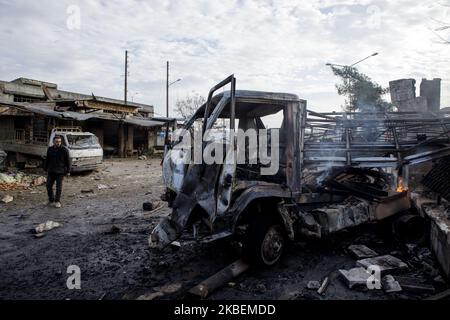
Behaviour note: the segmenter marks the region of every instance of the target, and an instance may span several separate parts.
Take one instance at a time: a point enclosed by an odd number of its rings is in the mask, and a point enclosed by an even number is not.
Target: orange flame
[[[399,192],[403,192],[408,190],[408,189],[404,184],[403,178],[401,177],[399,177],[397,182],[397,186],[396,191]]]

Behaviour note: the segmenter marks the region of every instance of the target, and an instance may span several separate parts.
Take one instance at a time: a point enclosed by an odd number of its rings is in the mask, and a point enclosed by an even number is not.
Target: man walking
[[[53,146],[49,147],[47,151],[47,155],[45,164],[45,168],[48,172],[47,179],[47,185],[46,183],[48,193],[49,205],[53,205],[57,208],[61,208],[61,202],[60,204],[62,189],[62,185],[63,179],[65,175],[69,175],[71,167],[68,149],[62,145],[62,138],[59,136],[55,136]],[[53,187],[56,181],[56,197],[54,196]]]

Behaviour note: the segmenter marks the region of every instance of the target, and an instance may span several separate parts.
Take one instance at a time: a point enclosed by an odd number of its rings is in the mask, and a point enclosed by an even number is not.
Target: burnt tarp
[[[427,175],[423,179],[421,183],[433,191],[440,194],[443,197],[449,201],[450,201],[450,156],[441,159],[435,164]]]
[[[135,116],[122,117],[111,114],[95,112],[89,113],[83,113],[71,111],[58,111],[54,110],[56,104],[52,103],[26,103],[8,102],[0,100],[0,105],[17,109],[23,111],[60,119],[82,121],[96,120],[111,121],[118,121],[142,127],[159,127],[168,122],[161,119],[156,120]]]

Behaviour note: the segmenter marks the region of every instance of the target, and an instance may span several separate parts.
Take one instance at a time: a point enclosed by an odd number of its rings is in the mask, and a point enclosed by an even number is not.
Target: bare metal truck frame
[[[26,143],[19,141],[4,140],[0,141],[0,149],[5,150],[8,154],[10,159],[14,158],[14,162],[22,166],[28,161],[42,163],[46,160],[47,148],[53,144],[53,140],[56,135],[62,137],[62,144],[69,149],[69,155],[71,163],[71,172],[78,172],[95,170],[102,163],[103,157],[103,150],[98,141],[97,137],[92,133],[88,132],[84,132],[78,127],[55,127],[50,133],[47,143],[37,142],[32,142]]]
[[[450,119],[446,114],[385,112],[361,113],[319,113],[308,110],[305,101],[292,94],[249,91],[235,91],[235,76],[230,76],[210,90],[207,101],[184,126],[192,134],[197,123],[201,122],[201,133],[226,121],[231,132],[238,128],[244,130],[265,128],[262,118],[272,114],[281,113],[282,123],[279,129],[279,171],[274,175],[268,176],[260,175],[259,170],[264,164],[239,164],[235,162],[222,164],[184,163],[173,161],[187,156],[194,151],[176,147],[180,141],[168,142],[163,163],[163,177],[167,190],[163,197],[172,209],[172,213],[155,227],[149,238],[149,246],[161,249],[178,238],[211,240],[234,235],[243,244],[243,259],[253,262],[270,266],[279,260],[287,239],[294,240],[297,236],[319,237],[351,227],[395,216],[398,232],[420,228],[421,222],[419,215],[401,214],[411,207],[407,188],[409,168],[414,165],[442,157],[450,154]],[[214,95],[217,90],[229,84],[232,90]],[[230,150],[236,156],[238,147],[235,142]],[[208,143],[202,143],[203,151]]]

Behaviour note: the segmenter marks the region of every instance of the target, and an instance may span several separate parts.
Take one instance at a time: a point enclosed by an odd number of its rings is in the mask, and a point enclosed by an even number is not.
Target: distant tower
[[[441,78],[435,78],[432,80],[422,79],[420,86],[420,96],[425,97],[427,101],[428,109],[429,111],[436,112],[440,110],[440,105],[441,83]]]

